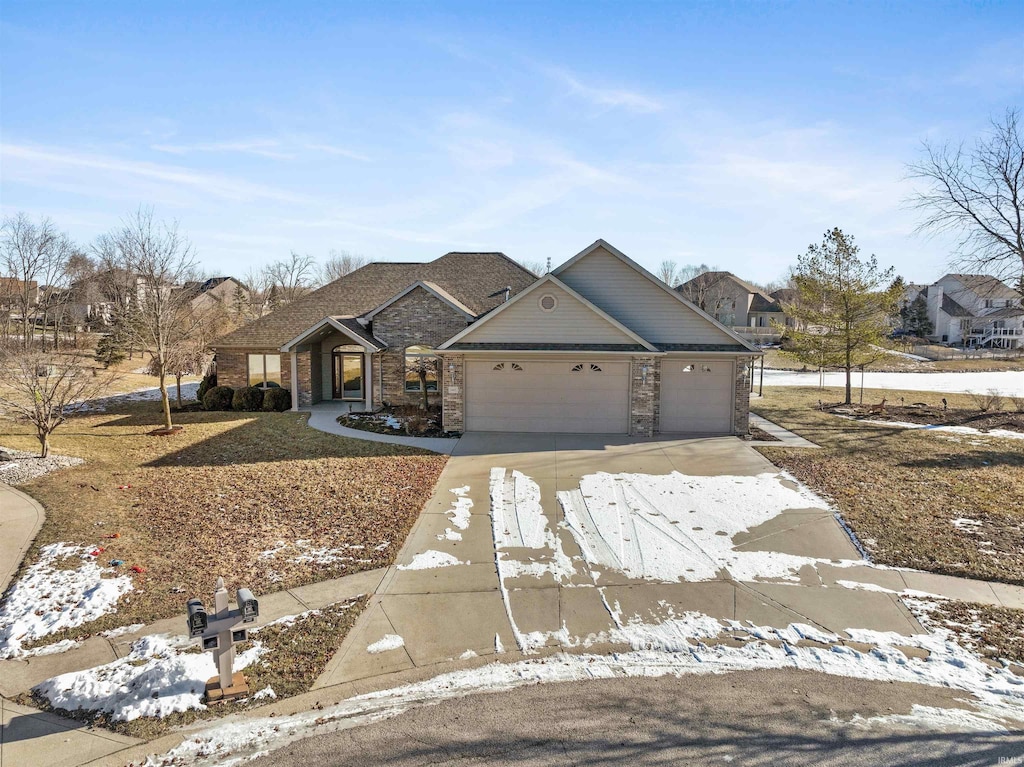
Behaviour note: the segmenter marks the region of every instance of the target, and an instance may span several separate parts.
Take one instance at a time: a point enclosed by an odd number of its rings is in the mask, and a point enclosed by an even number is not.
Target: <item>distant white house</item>
[[[908,285],[903,301],[908,304],[920,296],[926,301],[928,317],[934,328],[930,341],[973,347],[1015,349],[1024,348],[1024,309],[1020,294],[993,276],[972,274],[947,274],[931,285]]]

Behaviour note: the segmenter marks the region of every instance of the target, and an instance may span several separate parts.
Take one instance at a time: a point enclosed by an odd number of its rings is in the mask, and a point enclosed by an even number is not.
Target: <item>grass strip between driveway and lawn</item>
[[[794,387],[766,387],[764,397],[751,402],[751,410],[821,446],[820,450],[762,446],[757,448],[773,463],[829,498],[876,563],[912,568],[956,576],[1024,584],[1024,439],[900,428],[866,420],[853,420],[818,410],[818,402],[834,403],[842,400],[841,390]],[[969,395],[867,390],[863,402],[878,403],[883,398],[936,405],[945,396],[951,409],[977,407]]]

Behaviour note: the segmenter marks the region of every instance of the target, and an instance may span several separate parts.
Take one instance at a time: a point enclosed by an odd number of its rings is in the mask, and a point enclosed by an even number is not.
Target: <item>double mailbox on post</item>
[[[259,603],[249,588],[239,588],[236,593],[237,608],[233,610],[228,609],[228,594],[222,578],[218,578],[215,596],[215,611],[211,616],[200,599],[192,599],[187,602],[187,618],[189,637],[201,639],[203,650],[213,652],[219,675],[207,684],[207,698],[220,700],[239,696],[248,692],[241,674],[234,674],[232,669],[235,651],[234,645],[248,640],[248,629],[235,627],[240,623],[252,623],[259,617]],[[235,677],[242,680],[240,685]]]

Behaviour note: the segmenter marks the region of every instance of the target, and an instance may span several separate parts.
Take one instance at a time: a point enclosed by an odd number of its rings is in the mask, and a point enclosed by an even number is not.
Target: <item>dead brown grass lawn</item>
[[[959,643],[985,657],[1005,660],[1024,665],[1024,610],[953,600],[916,600],[926,609],[926,622],[948,629],[955,634]]]
[[[41,545],[60,541],[104,548],[100,561],[124,560],[123,570],[138,565],[144,572],[131,574],[136,588],[121,600],[117,612],[73,630],[47,637],[46,642],[83,636],[122,625],[144,623],[182,613],[186,597],[209,594],[216,576],[223,575],[230,590],[244,584],[261,594],[390,564],[431,492],[446,458],[417,449],[341,438],[307,428],[304,414],[180,412],[174,420],[185,426],[184,433],[166,438],[145,436],[159,420],[158,403],[121,404],[119,414],[106,413],[77,417],[55,434],[53,452],[85,458],[85,464],[34,480],[21,488],[42,502],[48,517],[25,562],[34,563]],[[30,450],[34,442],[26,427],[0,424],[0,444]],[[282,543],[288,545],[276,555],[260,555]]]
[[[766,387],[764,399],[752,402],[752,410],[823,447],[819,450],[766,447],[757,448],[771,461],[830,498],[876,562],[960,576],[1024,584],[1024,440],[949,434],[894,428],[867,421],[850,421],[816,409],[819,399],[834,402],[842,399],[838,389]],[[878,402],[883,397],[935,403],[944,395],[952,408],[967,408],[973,404],[968,396],[914,392],[866,391],[865,402]]]

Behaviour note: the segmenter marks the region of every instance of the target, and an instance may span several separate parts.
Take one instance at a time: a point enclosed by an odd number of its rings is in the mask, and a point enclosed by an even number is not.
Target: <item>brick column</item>
[[[312,395],[312,380],[311,376],[312,368],[312,353],[307,349],[306,351],[300,351],[296,353],[297,363],[297,380],[295,383],[298,394],[298,401],[299,407],[309,407],[313,404]]]
[[[443,426],[446,431],[461,432],[465,430],[464,409],[465,383],[464,372],[464,357],[460,355],[446,355],[441,358],[442,404],[442,410]]]
[[[657,422],[660,376],[660,365],[655,357],[632,357],[631,363],[630,423],[629,427],[631,436],[652,437],[657,429]]]
[[[735,390],[733,425],[733,433],[738,436],[747,436],[749,432],[749,416],[750,382],[747,358],[737,358],[736,365]]]

